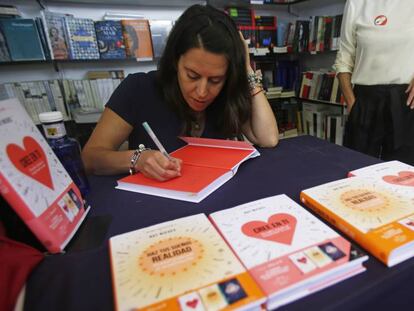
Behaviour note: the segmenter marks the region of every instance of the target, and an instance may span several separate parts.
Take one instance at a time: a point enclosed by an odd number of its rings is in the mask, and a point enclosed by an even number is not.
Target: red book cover
[[[246,142],[201,138],[183,137],[181,138],[189,144],[172,153],[170,155],[183,161],[182,165],[181,176],[167,181],[162,182],[152,179],[146,177],[140,173],[128,176],[118,180],[118,189],[138,192],[192,202],[199,202],[234,176],[240,164],[250,158],[259,155],[257,151],[253,146]]]

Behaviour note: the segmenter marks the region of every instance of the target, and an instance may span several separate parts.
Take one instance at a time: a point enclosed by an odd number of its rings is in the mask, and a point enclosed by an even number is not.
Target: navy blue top
[[[157,71],[152,71],[148,73],[137,73],[128,75],[126,79],[119,85],[110,98],[106,106],[112,110],[133,127],[133,130],[128,138],[130,149],[136,149],[141,143],[148,147],[156,149],[156,147],[151,139],[144,129],[142,123],[147,121],[157,136],[168,152],[175,150],[186,144],[176,137],[183,135],[184,121],[180,120],[178,116],[167,103],[163,100],[162,95],[156,85],[156,79]],[[207,113],[205,128],[202,137],[215,138],[225,138],[218,131],[212,122],[207,121],[213,119],[208,117]]]

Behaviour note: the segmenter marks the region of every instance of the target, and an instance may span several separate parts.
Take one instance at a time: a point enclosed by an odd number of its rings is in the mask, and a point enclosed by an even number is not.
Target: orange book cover
[[[119,311],[142,310],[167,310],[171,311],[192,310],[261,310],[260,305],[266,300],[263,293],[204,214],[198,214],[180,218],[115,236],[110,238],[109,246],[115,309]]]
[[[153,52],[151,34],[149,25],[149,21],[144,19],[138,20],[121,20],[122,27],[127,56],[131,58],[136,58],[138,61],[151,60],[153,59]]]
[[[414,192],[408,190],[406,195],[382,185],[371,177],[363,176],[358,176],[335,181],[311,188],[302,191],[300,196],[303,203],[357,242],[369,252],[389,267],[397,264],[414,256]]]
[[[167,181],[162,182],[152,179],[146,177],[140,173],[128,176],[118,180],[118,189],[126,190],[193,202],[199,202],[235,175],[239,165],[246,160],[259,155],[258,151],[250,144],[246,142],[201,138],[183,137],[181,138],[189,144],[171,153],[171,156],[183,160],[182,167],[181,176]]]

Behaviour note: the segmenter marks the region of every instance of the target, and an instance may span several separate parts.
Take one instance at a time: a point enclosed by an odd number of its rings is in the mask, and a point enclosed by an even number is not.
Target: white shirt
[[[414,0],[347,0],[345,7],[341,31],[341,40],[334,67],[337,73],[344,72],[352,73],[352,83],[364,85],[387,84],[402,84],[409,83],[414,76]]]

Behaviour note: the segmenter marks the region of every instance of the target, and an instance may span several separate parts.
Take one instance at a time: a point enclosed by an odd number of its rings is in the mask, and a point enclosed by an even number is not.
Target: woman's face
[[[194,48],[189,50],[179,58],[178,65],[178,80],[181,92],[186,102],[193,111],[200,112],[205,110],[214,100],[224,86],[226,79],[226,74],[228,67],[228,62],[226,58],[223,54],[215,54],[204,50],[200,48]]]

